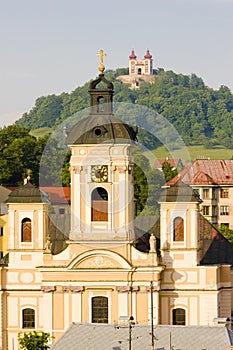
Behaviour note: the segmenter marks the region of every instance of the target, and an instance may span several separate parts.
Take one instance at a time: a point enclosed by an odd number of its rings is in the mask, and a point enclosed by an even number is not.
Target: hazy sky
[[[222,85],[227,85],[233,92],[233,0],[136,0],[132,1],[124,0],[111,1],[73,0],[0,0],[0,45],[1,49],[0,60],[0,92],[1,96],[0,111],[0,127],[11,123],[33,107],[36,98],[41,96],[55,93],[70,92],[83,83],[95,77],[98,73],[98,61],[96,54],[99,49],[104,49],[108,55],[105,60],[105,67],[111,69],[128,66],[128,57],[133,47],[138,57],[142,58],[149,47],[154,59],[154,66],[185,74],[195,73],[203,79],[208,86],[218,88]]]

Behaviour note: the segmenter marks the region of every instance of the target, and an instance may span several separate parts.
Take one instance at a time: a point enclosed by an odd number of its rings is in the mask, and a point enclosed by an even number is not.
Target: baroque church
[[[199,208],[201,202],[198,193],[178,179],[176,183],[163,188],[160,198],[160,219],[155,231],[149,235],[146,231],[138,237],[134,222],[135,216],[134,185],[133,181],[134,163],[132,151],[137,141],[137,128],[125,123],[113,116],[113,102],[114,88],[112,83],[105,78],[102,54],[100,58],[99,77],[90,83],[90,115],[80,121],[70,130],[66,141],[71,151],[70,169],[71,181],[70,233],[64,249],[54,255],[51,251],[49,216],[49,200],[44,191],[33,186],[30,181],[10,193],[7,200],[8,208],[8,256],[1,265],[1,292],[0,349],[18,350],[18,333],[36,330],[48,332],[54,337],[52,341],[58,340],[74,321],[84,324],[94,324],[98,323],[115,324],[121,319],[131,318],[137,324],[198,326],[202,325],[211,326],[218,322],[225,322],[231,316],[233,276],[231,266],[233,262],[233,247],[201,214]]]

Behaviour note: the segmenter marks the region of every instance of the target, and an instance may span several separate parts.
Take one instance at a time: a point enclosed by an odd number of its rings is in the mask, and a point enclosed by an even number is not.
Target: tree
[[[157,215],[159,212],[159,206],[157,201],[159,197],[161,188],[165,181],[163,175],[159,170],[151,168],[149,161],[143,154],[136,152],[134,155],[134,196],[136,200],[136,217],[144,210],[143,215]]]
[[[222,225],[218,226],[214,225],[223,236],[232,244],[233,244],[233,230],[226,226],[227,225]]]
[[[25,350],[44,350],[49,348],[49,346],[47,345],[50,338],[51,338],[50,333],[43,332],[39,332],[33,331],[34,332],[24,333],[19,333],[18,335],[18,339],[20,347],[20,349]]]
[[[176,168],[174,169],[169,162],[163,162],[162,166],[162,170],[164,174],[166,182],[170,180],[178,174],[178,172]]]

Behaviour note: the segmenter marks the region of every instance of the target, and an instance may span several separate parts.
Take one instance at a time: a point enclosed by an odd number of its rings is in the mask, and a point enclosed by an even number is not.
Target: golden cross
[[[105,69],[104,65],[103,64],[103,57],[108,55],[106,53],[105,54],[103,50],[99,50],[101,51],[96,55],[99,56],[100,60],[100,66],[98,68],[101,73],[103,73]]]

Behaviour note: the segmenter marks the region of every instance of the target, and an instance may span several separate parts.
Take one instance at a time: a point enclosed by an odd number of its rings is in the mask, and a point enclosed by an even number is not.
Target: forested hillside
[[[232,137],[233,125],[233,95],[228,87],[223,86],[216,90],[206,86],[202,80],[194,74],[188,76],[160,69],[156,72],[154,84],[146,83],[141,83],[140,89],[136,91],[132,91],[127,84],[122,83],[116,79],[117,76],[127,73],[127,69],[122,68],[115,71],[107,71],[105,75],[109,80],[113,81],[115,91],[114,102],[125,102],[141,104],[147,106],[160,114],[173,124],[187,145],[204,144],[207,148],[217,144],[233,149],[233,141]],[[59,96],[53,95],[39,97],[36,101],[34,107],[28,112],[23,115],[16,123],[31,130],[43,127],[49,127],[54,128],[67,118],[76,112],[84,108],[89,107],[89,96],[88,92],[89,86],[89,82],[81,87],[77,87],[71,94],[63,93]]]

